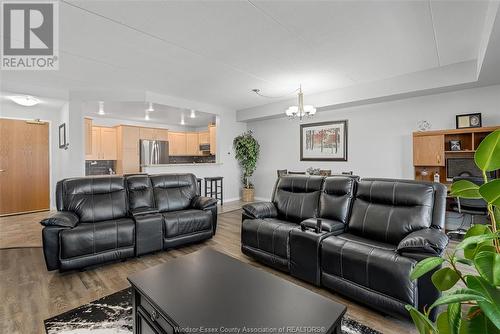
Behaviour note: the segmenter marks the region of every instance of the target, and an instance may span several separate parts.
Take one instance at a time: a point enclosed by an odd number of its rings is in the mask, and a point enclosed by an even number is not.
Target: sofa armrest
[[[273,218],[277,218],[278,214],[277,210],[274,204],[270,202],[253,202],[255,203],[250,203],[243,206],[242,208],[246,214],[254,219]]]
[[[217,199],[211,198],[209,197],[198,196],[194,197],[191,203],[191,207],[195,209],[204,210],[217,204]]]
[[[439,256],[443,253],[445,249],[448,244],[449,239],[444,232],[438,229],[432,228],[425,228],[411,233],[404,238],[399,244],[397,248],[398,253],[419,253],[428,254],[432,256]]]
[[[131,215],[134,217],[151,214],[155,214],[159,212],[157,208],[154,208],[145,207],[141,208],[138,208],[130,211]]]
[[[325,232],[340,232],[336,234],[339,234],[345,231],[345,225],[339,221],[321,218],[310,218],[305,220],[300,223],[301,227],[304,227],[310,229],[316,229],[318,219],[322,220],[321,221],[321,230]]]
[[[74,227],[79,223],[79,217],[75,214],[73,212],[65,211],[60,211],[47,218],[43,219],[40,223],[44,226],[53,226],[73,228]]]

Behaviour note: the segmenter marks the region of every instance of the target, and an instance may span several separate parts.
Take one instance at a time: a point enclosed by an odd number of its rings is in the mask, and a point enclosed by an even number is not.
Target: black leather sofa
[[[215,199],[197,196],[195,175],[190,174],[165,174],[161,175],[143,175],[75,178],[62,180],[57,183],[56,194],[57,213],[40,222],[44,227],[42,231],[43,247],[47,270],[61,269],[61,271],[82,268],[110,261],[123,259],[211,238],[215,234],[217,217],[217,203]]]
[[[342,176],[321,177],[317,176],[282,176],[277,181],[270,203],[261,202],[245,205],[242,220],[242,252],[270,266],[329,289],[388,314],[409,317],[404,305],[409,304],[422,309],[440,296],[430,280],[432,272],[415,281],[410,280],[409,274],[419,260],[432,256],[441,256],[449,240],[441,230],[444,226],[446,189],[442,184],[404,180],[382,179],[366,179],[360,180],[356,177]]]

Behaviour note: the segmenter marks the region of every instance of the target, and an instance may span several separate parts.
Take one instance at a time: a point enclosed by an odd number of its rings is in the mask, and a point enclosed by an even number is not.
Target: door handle
[[[437,158],[437,163],[440,163],[441,161],[440,155],[438,153]]]
[[[6,170],[2,169],[1,168],[0,172],[6,172]]]

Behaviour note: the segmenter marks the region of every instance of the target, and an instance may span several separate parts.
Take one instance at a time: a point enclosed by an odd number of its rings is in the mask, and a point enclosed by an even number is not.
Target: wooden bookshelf
[[[433,181],[434,175],[438,171],[441,183],[448,183],[446,177],[447,159],[451,157],[456,158],[473,158],[476,150],[483,139],[492,132],[500,128],[500,126],[463,129],[442,130],[418,132],[413,132],[413,163],[415,171],[415,180]],[[451,150],[450,145],[450,140],[459,140],[461,147],[460,151]]]

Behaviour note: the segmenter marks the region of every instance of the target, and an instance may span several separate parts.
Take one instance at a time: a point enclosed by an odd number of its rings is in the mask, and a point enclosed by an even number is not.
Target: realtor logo
[[[1,70],[58,70],[58,3],[53,1],[29,2],[19,2],[2,2],[2,37],[3,35],[1,58]]]

